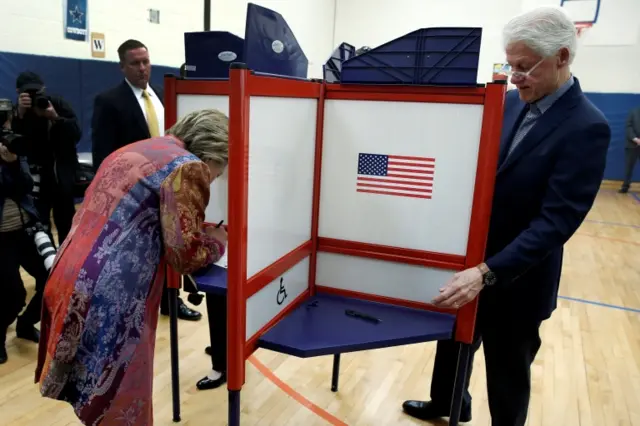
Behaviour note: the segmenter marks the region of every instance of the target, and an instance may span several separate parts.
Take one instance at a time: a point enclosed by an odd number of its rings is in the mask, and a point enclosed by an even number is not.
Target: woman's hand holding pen
[[[224,221],[221,221],[219,224],[214,227],[210,226],[206,228],[206,231],[208,235],[214,238],[221,243],[225,245],[227,244],[228,237],[225,228],[221,227]]]

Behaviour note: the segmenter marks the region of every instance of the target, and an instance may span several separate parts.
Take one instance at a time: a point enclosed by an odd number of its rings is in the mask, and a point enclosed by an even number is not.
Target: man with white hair
[[[473,355],[482,341],[485,355],[488,397],[493,426],[523,426],[526,421],[531,389],[530,368],[541,345],[539,329],[542,322],[550,317],[556,307],[564,244],[576,231],[591,208],[602,181],[610,138],[610,128],[604,116],[584,95],[577,79],[571,74],[570,66],[576,54],[577,39],[572,21],[557,8],[538,8],[513,18],[504,29],[504,42],[507,60],[512,67],[511,82],[518,88],[506,95],[502,137],[485,262],[455,275],[442,289],[434,304],[442,307],[459,308],[479,295],[479,306],[476,327],[459,420],[465,422],[471,420],[471,397],[468,390]],[[429,401],[406,401],[402,407],[408,415],[424,420],[450,416],[452,410],[452,396],[460,345],[452,341],[440,341],[437,348]]]

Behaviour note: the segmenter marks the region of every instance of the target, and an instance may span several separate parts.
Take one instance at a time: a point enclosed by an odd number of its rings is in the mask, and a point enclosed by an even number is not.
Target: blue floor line
[[[640,195],[638,193],[634,192],[631,193],[631,194],[635,199],[639,204],[640,202]]]
[[[558,296],[558,298],[576,302],[609,308],[631,312],[640,314],[640,309],[626,307],[622,306],[603,303],[584,299],[576,298],[565,296]]]

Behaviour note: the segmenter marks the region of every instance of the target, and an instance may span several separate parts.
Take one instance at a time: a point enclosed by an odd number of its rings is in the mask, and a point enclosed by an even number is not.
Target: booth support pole
[[[170,352],[173,417],[174,422],[180,422],[179,368],[178,339],[178,320],[177,316],[178,308],[178,290],[181,284],[181,276],[164,262],[161,267],[165,269],[165,277],[167,288],[169,306],[170,326]],[[177,120],[177,110],[176,106],[177,102],[176,77],[170,74],[165,74],[164,80],[165,130],[174,125]]]
[[[459,353],[458,362],[453,391],[452,405],[450,413],[449,426],[458,426],[462,405],[463,396],[465,391],[471,350],[471,345],[463,343],[461,343]]]
[[[333,362],[332,379],[331,389],[333,392],[337,392],[339,383],[340,360],[340,355],[341,354],[337,353],[339,354],[334,354]]]
[[[487,83],[485,91],[484,106],[482,124],[471,218],[469,228],[469,237],[466,251],[465,268],[472,268],[477,266],[485,260],[485,252],[492,206],[493,191],[497,169],[502,127],[506,81],[501,82]],[[478,303],[478,296],[472,301],[464,305],[456,314],[456,321],[455,340],[470,345],[473,341]]]
[[[167,130],[173,126],[177,121],[177,79],[175,75],[169,74],[165,74],[164,81],[164,116],[165,130]]]
[[[179,377],[179,365],[178,342],[178,320],[177,316],[178,308],[178,290],[180,286],[180,277],[171,267],[166,266],[166,278],[169,303],[170,325],[170,349],[171,377],[173,412],[173,421],[178,423],[181,419],[180,412]]]
[[[211,23],[211,0],[204,0],[204,31],[210,31]]]
[[[326,91],[326,84],[322,82],[320,88],[316,117],[315,155],[314,158],[314,178],[312,202],[311,239],[312,245],[310,257],[308,282],[309,286],[309,296],[312,297],[316,295],[316,275],[317,265],[319,218],[321,183],[322,162],[323,142],[324,114]]]
[[[240,426],[240,392],[245,380],[246,304],[245,290],[247,281],[248,198],[249,134],[249,83],[250,71],[244,63],[232,63],[230,67],[229,122],[229,196],[228,215],[233,218],[228,225],[229,238],[228,243],[227,326],[229,331],[227,335],[228,381],[228,426]]]

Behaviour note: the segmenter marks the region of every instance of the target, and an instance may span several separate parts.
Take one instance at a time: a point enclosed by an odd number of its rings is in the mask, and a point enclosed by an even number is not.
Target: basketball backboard
[[[598,21],[601,0],[560,0],[560,5],[575,23],[583,26],[588,24],[593,25]]]

